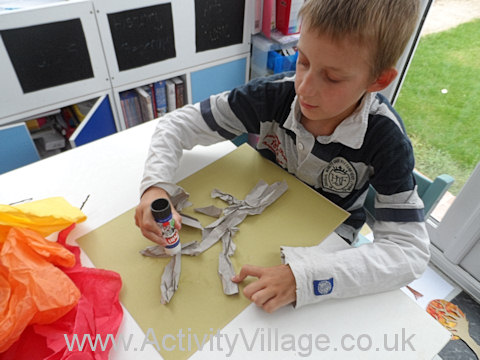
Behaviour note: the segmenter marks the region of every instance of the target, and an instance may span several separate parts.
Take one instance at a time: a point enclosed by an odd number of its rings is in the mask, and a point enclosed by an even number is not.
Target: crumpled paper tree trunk
[[[238,286],[230,280],[235,273],[230,258],[235,253],[235,245],[232,240],[234,233],[238,230],[237,226],[249,215],[256,215],[260,214],[286,191],[288,187],[285,181],[269,185],[261,179],[257,184],[247,195],[244,200],[238,200],[233,196],[216,189],[212,191],[211,198],[219,198],[230,205],[223,210],[223,216],[202,229],[202,241],[182,244],[181,255],[177,254],[164,269],[161,282],[162,297],[160,301],[164,304],[168,303],[177,289],[180,275],[180,255],[196,256],[207,250],[221,239],[223,244],[223,249],[219,256],[219,273],[225,294],[230,295],[238,293]],[[167,257],[162,246],[154,245],[141,251],[142,256]],[[220,213],[219,209],[212,206],[205,208],[195,209],[200,212],[216,216]],[[189,219],[184,225],[191,225],[193,220]],[[177,207],[172,199],[174,206],[180,211]],[[185,200],[184,196],[180,197]]]

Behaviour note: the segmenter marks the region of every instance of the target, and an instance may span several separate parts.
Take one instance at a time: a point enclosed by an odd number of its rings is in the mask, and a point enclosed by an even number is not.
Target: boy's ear
[[[392,67],[382,71],[382,72],[377,78],[367,89],[368,92],[375,92],[380,91],[384,89],[391,84],[392,81],[394,80],[398,73],[396,69]]]

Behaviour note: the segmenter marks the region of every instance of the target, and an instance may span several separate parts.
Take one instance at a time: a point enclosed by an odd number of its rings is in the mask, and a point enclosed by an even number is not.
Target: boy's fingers
[[[270,290],[266,288],[259,289],[258,291],[255,291],[251,294],[246,291],[248,287],[248,286],[244,289],[244,294],[254,303],[258,306],[262,307],[268,302],[273,300],[276,296],[276,294]],[[248,285],[252,285],[254,284],[252,284]]]
[[[141,227],[141,231],[144,236],[150,240],[162,246],[166,246],[166,243],[163,237],[163,235],[160,229],[155,222],[151,221],[147,223],[144,223],[143,227]]]
[[[159,236],[155,233],[142,230],[142,234],[148,239],[158,244],[163,247],[164,247],[167,245],[163,237]]]
[[[259,280],[258,280],[249,284],[243,289],[243,293],[246,297],[260,306],[270,298],[274,295],[267,296],[269,295],[266,294],[270,292],[270,291],[266,289],[266,286],[263,281]]]
[[[278,301],[276,298],[271,298],[262,305],[262,308],[268,313],[272,313],[279,309],[281,307],[288,304],[288,302],[283,303]]]
[[[182,217],[172,206],[172,216],[174,220],[175,225],[174,225],[177,230],[180,230],[181,228],[182,221]]]
[[[247,276],[254,276],[258,278],[262,275],[264,267],[261,267],[253,265],[243,265],[241,269],[239,274],[235,275],[232,279],[232,281],[236,282],[240,282],[244,280]]]

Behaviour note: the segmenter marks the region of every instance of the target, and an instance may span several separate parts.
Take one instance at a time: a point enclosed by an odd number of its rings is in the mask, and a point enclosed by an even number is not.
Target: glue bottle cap
[[[170,204],[168,200],[164,198],[160,198],[155,200],[154,200],[151,205],[151,211],[154,218],[157,222],[162,222],[170,217],[172,213],[171,210]]]

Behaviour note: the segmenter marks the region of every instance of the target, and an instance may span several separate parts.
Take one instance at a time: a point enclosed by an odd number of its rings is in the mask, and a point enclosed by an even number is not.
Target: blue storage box
[[[298,55],[298,51],[294,55],[284,56],[275,51],[269,51],[267,59],[267,68],[273,71],[273,73],[279,73],[296,69],[296,63]]]

